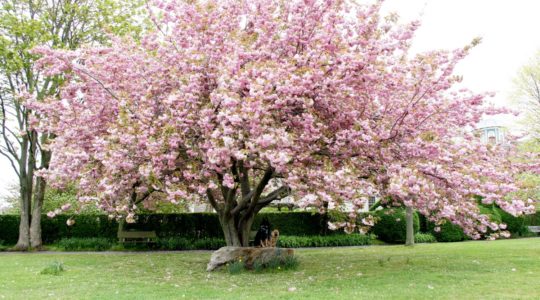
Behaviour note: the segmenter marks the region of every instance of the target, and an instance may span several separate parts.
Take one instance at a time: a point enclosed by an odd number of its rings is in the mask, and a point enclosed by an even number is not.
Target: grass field
[[[540,299],[540,237],[527,239],[452,243],[424,244],[410,248],[402,246],[374,246],[362,248],[332,248],[295,250],[301,263],[297,270],[258,273],[248,272],[232,275],[225,270],[207,273],[205,267],[212,252],[202,251],[155,253],[32,253],[21,254],[7,253],[0,254],[0,299],[36,299],[40,298],[67,299],[159,299],[163,298],[188,299],[372,299],[376,298],[407,299],[441,298],[454,299]],[[42,270],[54,262],[62,262],[66,270],[58,276],[39,274]]]

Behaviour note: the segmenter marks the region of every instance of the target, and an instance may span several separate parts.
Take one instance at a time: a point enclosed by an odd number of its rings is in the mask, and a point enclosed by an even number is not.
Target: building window
[[[377,200],[377,197],[375,196],[370,196],[368,200],[368,207],[369,205],[368,209],[369,208],[375,204]]]

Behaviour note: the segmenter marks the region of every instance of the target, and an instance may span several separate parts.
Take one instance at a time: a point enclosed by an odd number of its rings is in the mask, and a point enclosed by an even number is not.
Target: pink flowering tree
[[[360,6],[351,1],[275,1],[261,0],[239,1],[153,1],[149,8],[156,30],[146,35],[140,43],[124,39],[116,39],[111,47],[92,47],[71,51],[55,51],[40,47],[34,51],[42,56],[40,66],[47,75],[64,74],[65,80],[60,99],[27,104],[40,113],[38,128],[57,136],[49,146],[54,152],[49,171],[43,173],[55,186],[75,181],[79,187],[80,201],[94,203],[111,215],[132,220],[137,207],[152,201],[152,193],[165,193],[169,202],[208,202],[218,212],[227,245],[246,246],[255,215],[267,205],[286,196],[293,196],[299,205],[334,208],[346,202],[362,208],[369,196],[377,194],[393,200],[386,204],[415,208],[435,222],[446,219],[463,227],[475,239],[489,228],[498,232],[499,226],[480,214],[473,196],[481,195],[487,203],[495,203],[516,216],[530,209],[524,202],[508,200],[507,196],[517,189],[512,177],[518,170],[504,158],[505,149],[480,144],[468,131],[483,115],[499,112],[483,105],[484,97],[455,87],[461,79],[453,74],[453,68],[467,53],[472,45],[452,51],[433,51],[412,56],[408,51],[418,22],[400,25],[395,15],[380,17],[380,2],[370,6]],[[355,222],[335,224],[354,231]]]

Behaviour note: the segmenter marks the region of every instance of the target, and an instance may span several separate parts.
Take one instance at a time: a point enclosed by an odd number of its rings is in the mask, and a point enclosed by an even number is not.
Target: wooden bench
[[[249,239],[249,243],[247,244],[251,245],[254,245],[255,237],[257,233],[257,231],[250,231]]]
[[[121,243],[153,243],[157,241],[157,236],[155,231],[119,231],[118,234],[118,238]]]
[[[533,233],[540,233],[540,226],[528,226],[528,230]]]

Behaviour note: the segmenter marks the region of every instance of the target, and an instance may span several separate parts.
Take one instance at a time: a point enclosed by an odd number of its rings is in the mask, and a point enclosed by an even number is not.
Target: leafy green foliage
[[[324,220],[324,216],[316,212],[296,212],[288,212],[260,213],[256,215],[254,223],[252,227],[254,230],[258,229],[260,223],[262,219],[267,218],[272,226],[272,229],[278,229],[281,235],[292,235],[301,236],[303,235],[310,236],[328,233],[329,234],[333,234],[338,232],[326,231],[327,225]]]
[[[406,219],[405,210],[400,208],[394,208],[390,209],[385,209],[375,212],[375,216],[379,218],[379,219],[371,231],[381,240],[388,243],[404,243],[406,238]],[[415,211],[413,218],[413,223],[414,233],[418,232],[420,226],[418,214]]]
[[[55,261],[54,261],[43,269],[40,273],[40,274],[45,275],[52,275],[57,276],[61,274],[61,273],[65,271],[63,263]]]
[[[506,230],[507,230],[511,233],[512,237],[526,236],[528,235],[528,231],[526,223],[526,218],[529,216],[523,216],[515,217],[505,211],[499,210],[499,215],[500,213],[502,223],[505,223],[507,226]],[[531,215],[531,218],[540,214]]]
[[[159,237],[174,237],[178,236],[192,240],[197,239],[213,248],[218,246],[213,240],[204,240],[204,238],[224,238],[217,214],[211,213],[180,213],[178,214],[141,214],[137,216],[137,222],[133,224],[125,224],[124,230],[135,230],[156,231]],[[45,243],[52,243],[62,238],[77,237],[100,237],[112,239],[116,238],[118,225],[116,221],[110,219],[104,215],[62,215],[52,218],[42,215],[42,222],[43,239]],[[261,219],[267,216],[273,227],[278,229],[282,235],[314,236],[323,231],[323,225],[319,214],[307,212],[285,212],[281,213],[263,213],[259,214],[252,228],[256,230]],[[19,216],[13,215],[0,215],[0,238],[9,243],[15,243],[17,239]],[[67,226],[66,222],[71,217],[76,223],[72,226]],[[339,232],[329,232],[334,235]]]
[[[227,270],[231,275],[238,274],[244,271],[245,269],[245,264],[242,260],[238,260],[238,261],[231,262],[226,264]]]
[[[162,250],[193,250],[194,248],[192,240],[182,237],[168,237],[166,238],[162,238],[158,239],[158,248]]]
[[[57,244],[59,249],[66,251],[103,251],[110,250],[113,244],[112,240],[105,238],[62,238]]]
[[[430,233],[434,235],[438,242],[455,242],[462,241],[468,238],[463,231],[459,226],[447,221],[444,223],[438,226],[440,229],[440,231],[436,231],[435,228],[437,227],[434,223],[430,223]]]
[[[147,250],[151,249],[164,250],[216,250],[226,245],[224,238],[203,238],[166,237],[158,239],[156,245],[143,243],[139,244],[119,244],[116,239],[102,238],[63,238],[55,244],[58,250],[69,251],[106,251],[111,250],[115,251],[132,250]],[[278,247],[289,248],[312,247],[330,247],[370,245],[374,236],[368,236],[356,234],[344,235],[320,236],[281,236],[278,242]]]
[[[373,236],[367,235],[363,235],[354,233],[352,234],[343,234],[339,235],[319,236],[280,236],[278,242],[278,247],[289,248],[312,247],[328,247],[351,246],[355,246],[370,245],[373,238]]]
[[[284,256],[280,255],[276,255],[269,260],[265,262],[258,260],[254,261],[253,265],[253,269],[255,272],[272,271],[295,270],[297,269],[300,263],[297,257],[293,255],[288,255]],[[281,251],[278,248],[277,251]]]
[[[185,214],[162,214],[140,215],[137,224],[126,224],[125,230],[155,230],[159,238],[157,248],[166,250],[216,249],[224,245],[223,236],[217,215],[210,213],[187,213]],[[275,228],[279,228],[281,235],[277,243],[281,247],[324,247],[366,245],[373,243],[372,237],[355,233],[348,235],[340,231],[331,231],[329,235],[319,235],[322,228],[319,222],[321,215],[304,212],[284,212],[282,213],[261,213],[260,217],[268,216]],[[59,215],[51,219],[43,214],[42,219],[43,238],[45,243],[50,244],[65,238],[103,238],[111,240],[117,240],[118,223],[104,215]],[[0,239],[7,245],[14,244],[18,237],[19,215],[0,215]],[[441,225],[441,233],[434,232],[435,225],[426,221],[426,228],[421,231],[430,233],[436,237],[438,241],[459,241],[466,238],[461,229],[454,225],[448,223]],[[405,229],[405,220],[395,221],[395,217],[389,216],[376,224],[372,232],[380,237],[382,229],[396,231],[403,230],[402,237],[404,241]],[[516,220],[520,225],[523,219],[523,226],[540,225],[540,214],[521,217]],[[510,230],[515,230],[511,219],[515,217],[502,214],[503,222],[507,223]],[[71,217],[75,222],[74,226],[67,226],[66,221]],[[380,228],[384,224],[389,227]],[[386,242],[395,243],[387,240],[382,240]],[[258,228],[254,224],[253,229]]]
[[[437,241],[435,237],[431,234],[429,233],[425,233],[417,232],[414,237],[415,241],[415,243],[433,243]]]

